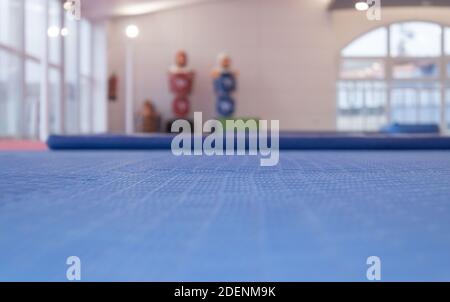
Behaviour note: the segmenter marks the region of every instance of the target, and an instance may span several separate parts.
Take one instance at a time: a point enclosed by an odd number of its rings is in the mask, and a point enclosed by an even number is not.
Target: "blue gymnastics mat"
[[[368,134],[341,134],[319,133],[281,133],[279,142],[281,150],[450,150],[450,137],[445,137],[434,135],[408,135]],[[48,141],[49,148],[53,150],[167,150],[171,148],[171,144],[175,135],[154,134],[156,135],[103,135],[69,136],[51,136]],[[249,138],[246,136],[246,146],[248,147],[248,142]],[[224,138],[224,146],[226,146],[226,139]]]
[[[79,256],[82,264],[82,281],[366,281],[367,257],[378,256],[382,262],[382,281],[450,281],[450,151],[281,151],[279,166],[261,169],[258,157],[207,157],[203,156],[175,157],[168,150],[148,152],[136,151],[82,151],[0,153],[0,281],[66,281],[66,257]]]

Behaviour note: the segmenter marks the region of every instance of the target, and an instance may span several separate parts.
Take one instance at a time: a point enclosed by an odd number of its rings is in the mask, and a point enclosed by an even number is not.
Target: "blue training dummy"
[[[235,101],[233,97],[233,93],[237,90],[237,72],[230,69],[231,65],[231,60],[229,56],[225,54],[220,54],[218,58],[218,66],[212,73],[214,81],[214,89],[216,94],[217,104],[216,103],[218,116],[225,118],[232,117],[235,111]]]

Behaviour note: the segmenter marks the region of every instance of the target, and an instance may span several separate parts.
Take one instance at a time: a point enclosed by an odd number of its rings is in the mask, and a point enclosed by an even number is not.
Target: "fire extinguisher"
[[[108,84],[108,97],[109,101],[116,101],[117,99],[117,93],[118,79],[116,75],[117,74],[113,74],[109,77]]]

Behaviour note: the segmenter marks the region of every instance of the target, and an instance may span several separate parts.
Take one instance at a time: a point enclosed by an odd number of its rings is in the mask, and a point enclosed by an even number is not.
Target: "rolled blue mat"
[[[281,133],[279,139],[279,149],[282,150],[450,150],[450,137],[446,137],[431,135],[355,135],[309,134]],[[161,135],[82,135],[70,136],[52,135],[48,140],[48,145],[50,149],[55,150],[167,150],[171,149],[172,140],[177,135],[173,134]],[[249,136],[245,137],[245,148],[248,149],[249,145]],[[224,138],[224,147],[226,147],[226,138]],[[236,150],[236,137],[234,143]],[[271,145],[271,139],[269,138],[269,145]],[[251,133],[251,137],[256,136]],[[194,138],[192,137],[192,147]]]
[[[397,134],[438,134],[440,133],[440,129],[439,125],[435,124],[406,124],[394,123],[385,127],[380,130],[384,133]]]

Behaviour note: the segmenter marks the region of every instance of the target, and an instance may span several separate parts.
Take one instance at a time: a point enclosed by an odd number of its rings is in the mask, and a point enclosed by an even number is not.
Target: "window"
[[[22,43],[21,34],[23,30],[22,22],[23,18],[23,11],[22,0],[0,0],[0,44],[14,48],[19,49],[22,47]]]
[[[391,93],[391,112],[392,120],[400,123],[427,124],[440,124],[440,104],[441,100],[439,83],[435,82],[399,82],[395,81],[393,85]]]
[[[341,81],[338,85],[338,129],[353,130],[375,129],[386,123],[385,106],[386,108],[386,84],[382,81]]]
[[[376,131],[390,122],[409,123],[433,123],[441,125],[443,129],[450,125],[450,29],[434,23],[420,22],[405,22],[394,24],[374,30],[356,39],[342,50],[338,83],[337,88],[337,126],[339,130],[352,131]],[[442,88],[444,84],[447,92],[442,96]],[[444,109],[440,104],[447,104]],[[442,53],[444,47],[446,54]],[[445,44],[442,48],[443,39]]]
[[[49,63],[57,65],[61,64],[61,51],[62,37],[61,33],[63,33],[62,28],[61,20],[62,8],[59,1],[54,0],[50,2],[48,15],[49,19],[49,26],[47,30],[47,34],[49,38]]]
[[[394,57],[435,57],[441,55],[441,39],[442,31],[441,26],[433,23],[419,22],[407,22],[403,23],[394,24],[390,27],[391,41],[391,55]]]
[[[25,76],[25,116],[24,118],[26,122],[24,131],[23,136],[27,138],[31,138],[36,139],[39,137],[40,103],[41,81],[42,72],[40,64],[36,62],[31,60],[27,60],[25,66],[26,73]]]
[[[80,24],[81,38],[81,42],[80,46],[81,52],[81,64],[80,93],[80,129],[82,133],[88,133],[91,128],[91,122],[92,120],[90,115],[92,102],[91,98],[92,80],[92,63],[91,59],[92,43],[92,30],[91,26],[88,22],[82,21]]]
[[[60,134],[62,131],[62,120],[63,112],[62,114],[61,93],[61,70],[58,68],[49,68],[49,82],[48,89],[50,112],[50,117],[49,124],[50,132],[56,134]]]
[[[413,60],[398,60],[394,61],[392,68],[392,77],[395,79],[422,79],[426,78],[431,79],[435,79],[439,77],[439,60],[419,59],[415,59]]]
[[[20,135],[20,122],[22,122],[15,117],[19,116],[21,106],[21,70],[20,57],[16,55],[7,52],[0,49],[0,129],[0,136],[7,137],[14,137]]]
[[[45,0],[25,0],[25,52],[29,55],[42,60],[42,57],[45,45],[46,34],[45,21],[46,23]]]
[[[447,84],[446,95],[446,110],[445,115],[446,113],[446,119],[447,129],[450,129],[450,83]]]
[[[450,56],[450,28],[446,28],[445,31],[445,36],[444,40],[445,46],[445,51],[446,55]]]
[[[75,134],[79,132],[79,104],[78,81],[79,70],[78,65],[79,43],[78,45],[79,33],[78,28],[79,22],[74,21],[73,19],[65,15],[65,27],[67,30],[67,35],[64,39],[65,47],[65,89],[65,131],[69,134]]]
[[[341,64],[341,68],[340,77],[343,79],[383,79],[385,76],[385,68],[383,60],[372,60],[350,59],[344,59]]]
[[[100,59],[105,57],[105,41],[92,38],[93,27],[100,35],[104,35],[104,29],[101,25],[97,26],[86,20],[76,21],[65,15],[61,0],[0,0],[0,137],[45,138],[48,133],[74,133],[100,131],[105,131],[104,127],[95,128],[91,124],[93,112],[91,99],[94,94],[102,97],[105,105],[98,107],[106,112],[106,97],[98,91],[106,91],[104,81],[97,81],[98,85],[93,85],[96,76],[105,75],[101,72],[93,73],[92,70],[106,69],[104,62],[100,62],[99,69],[92,57],[97,48],[104,50]],[[49,113],[41,115],[41,111]]]
[[[447,130],[450,129],[450,27],[446,27],[445,30],[444,45],[445,53],[446,57],[445,58],[447,73],[446,89],[445,90],[446,98],[445,102],[446,106],[445,115],[447,127]]]

